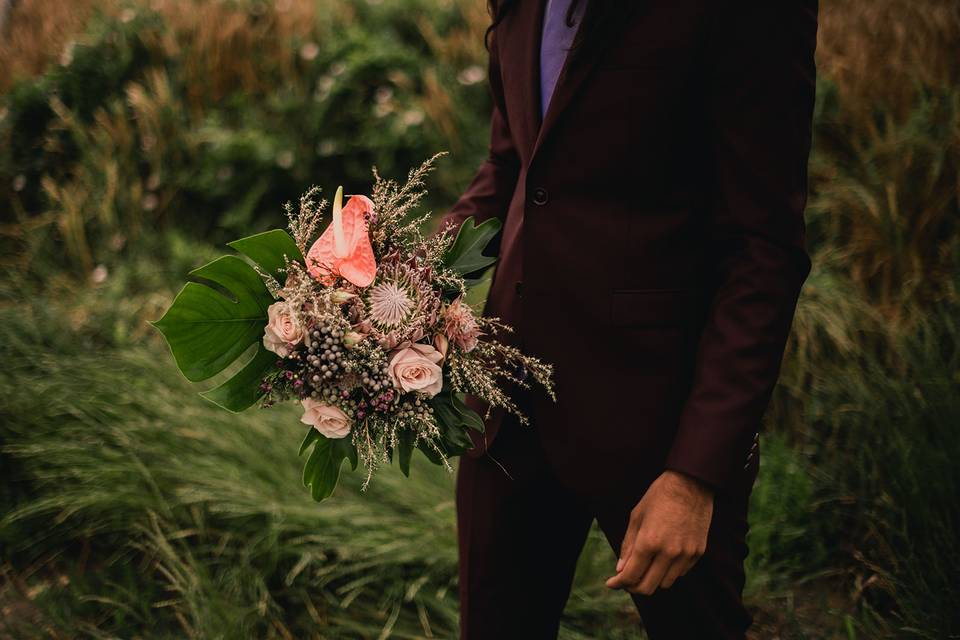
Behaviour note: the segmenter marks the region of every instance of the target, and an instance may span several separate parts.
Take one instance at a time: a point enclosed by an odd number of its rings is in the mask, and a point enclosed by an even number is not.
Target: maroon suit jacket
[[[667,467],[689,474],[721,489],[737,488],[755,464],[759,426],[778,374],[799,291],[811,265],[804,249],[803,221],[815,86],[816,0],[748,0],[732,3],[691,0],[636,0],[637,8],[596,51],[566,64],[542,123],[539,112],[539,40],[545,0],[520,0],[492,34],[488,77],[494,102],[488,158],[444,221],[457,224],[472,215],[479,221],[498,216],[504,223],[498,264],[485,311],[515,326],[517,342],[528,352],[555,364],[558,400],[554,405],[544,394],[532,394],[532,415],[549,459],[563,480],[584,491],[607,491],[652,479]],[[495,436],[503,413],[496,412],[476,452],[482,453]]]

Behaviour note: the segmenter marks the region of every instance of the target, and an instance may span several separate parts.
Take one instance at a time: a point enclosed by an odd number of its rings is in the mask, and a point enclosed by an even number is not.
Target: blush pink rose
[[[304,329],[288,303],[281,301],[268,306],[268,322],[265,328],[263,340],[264,347],[282,357],[286,357],[290,353],[292,345],[302,340],[304,333]]]
[[[305,411],[301,419],[302,423],[312,426],[324,436],[333,439],[340,439],[346,437],[351,431],[351,422],[349,418],[342,410],[337,407],[325,404],[311,398],[306,398],[301,401]]]
[[[418,391],[432,397],[441,391],[443,382],[442,377],[442,370],[439,364],[444,357],[433,346],[415,343],[408,347],[397,350],[391,355],[388,367],[388,372],[395,386],[406,392]]]
[[[460,297],[449,304],[444,315],[444,329],[448,338],[466,352],[472,351],[477,345],[481,331],[471,308]]]

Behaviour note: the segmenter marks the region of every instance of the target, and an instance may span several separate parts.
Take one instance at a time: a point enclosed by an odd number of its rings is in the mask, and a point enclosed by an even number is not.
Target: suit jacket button
[[[515,286],[515,291],[516,295],[522,297],[522,281],[516,281]]]
[[[542,187],[537,187],[533,192],[533,203],[539,206],[545,205],[549,200],[549,195],[547,190]]]

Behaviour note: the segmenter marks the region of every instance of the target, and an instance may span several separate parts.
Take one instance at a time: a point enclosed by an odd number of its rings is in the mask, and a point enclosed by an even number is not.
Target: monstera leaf
[[[246,256],[255,263],[265,272],[281,280],[286,266],[286,259],[304,264],[304,259],[296,244],[289,234],[279,228],[269,231],[230,242],[228,245]]]
[[[277,358],[262,346],[261,340],[267,320],[267,307],[275,301],[255,268],[237,256],[224,256],[191,272],[191,276],[198,281],[186,283],[162,318],[154,323],[167,340],[178,367],[187,379],[194,382],[203,381],[222,372],[239,358],[254,344],[258,346],[253,356],[236,374],[219,386],[201,395],[231,411],[242,411],[255,403],[261,396],[260,383]],[[287,258],[302,261],[302,256],[290,236],[281,230],[274,230],[229,243],[259,266],[262,272],[281,279]]]
[[[471,216],[465,220],[460,227],[456,238],[444,257],[444,264],[451,269],[465,277],[474,276],[496,262],[497,258],[493,256],[484,255],[483,252],[496,234],[500,231],[501,223],[497,218],[490,218],[479,225],[475,224],[474,220]]]

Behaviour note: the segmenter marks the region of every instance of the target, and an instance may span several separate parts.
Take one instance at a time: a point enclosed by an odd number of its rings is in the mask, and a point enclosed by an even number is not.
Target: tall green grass
[[[304,433],[293,407],[232,415],[201,399],[170,363],[169,355],[154,340],[135,346],[107,331],[78,332],[64,321],[62,306],[9,301],[0,312],[0,389],[0,459],[3,470],[0,540],[4,565],[24,578],[19,598],[32,594],[22,619],[5,619],[1,628],[17,637],[41,637],[46,625],[63,637],[107,637],[128,636],[213,638],[268,637],[368,638],[454,637],[456,625],[456,553],[452,474],[429,464],[416,464],[410,481],[390,468],[362,495],[358,476],[347,476],[334,498],[318,506],[298,482],[301,463],[295,452]],[[637,638],[629,599],[602,586],[614,556],[598,534],[593,536],[564,627],[565,638]]]
[[[391,175],[445,146],[454,151],[436,174],[435,206],[451,203],[484,153],[488,100],[483,81],[483,4],[475,0],[383,2],[195,2],[194,11],[138,0],[69,5],[51,0],[23,0],[11,17],[10,40],[0,51],[0,232],[0,426],[0,637],[451,637],[456,622],[455,546],[451,475],[421,464],[408,482],[388,470],[363,497],[355,479],[347,479],[332,502],[314,506],[298,484],[300,427],[291,409],[231,416],[203,402],[179,377],[145,321],[158,318],[186,271],[219,253],[212,244],[279,222],[279,206],[313,182],[346,181],[362,186],[374,161]],[[942,638],[960,635],[958,532],[960,480],[960,329],[960,63],[960,11],[952,0],[823,0],[818,53],[820,76],[807,220],[814,267],[800,301],[789,351],[763,436],[760,480],[753,494],[747,592],[760,638]],[[639,634],[628,600],[601,587],[613,556],[597,533],[590,538],[564,622],[564,638],[635,638]]]

